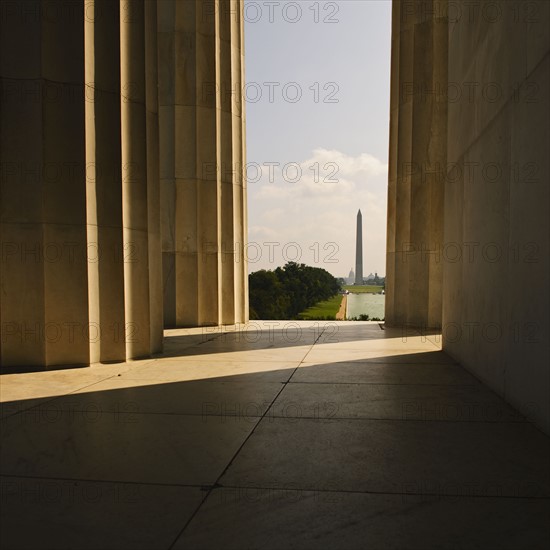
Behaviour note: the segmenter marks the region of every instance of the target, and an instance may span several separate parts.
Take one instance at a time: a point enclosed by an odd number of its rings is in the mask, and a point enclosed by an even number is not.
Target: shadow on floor
[[[333,348],[318,338],[297,355],[300,346],[284,345],[279,334],[280,359],[273,359],[271,347],[239,342],[195,342],[173,354],[124,369],[103,366],[105,377],[64,396],[14,400],[2,404],[1,495],[2,513],[0,542],[3,548],[375,548],[546,548],[550,538],[547,520],[550,511],[549,440],[527,420],[438,349],[407,352],[388,340],[388,355],[369,356],[371,349],[384,346],[375,338],[364,344],[364,357],[351,359],[362,349]],[[351,328],[338,344],[358,341]],[[226,344],[239,358],[225,360],[226,349]],[[327,360],[308,361],[309,357],[325,355]]]

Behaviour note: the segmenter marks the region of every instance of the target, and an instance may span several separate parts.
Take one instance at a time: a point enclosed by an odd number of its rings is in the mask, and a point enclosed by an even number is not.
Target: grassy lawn
[[[339,310],[343,295],[337,295],[328,300],[320,302],[304,311],[298,315],[298,319],[305,320],[334,320]]]
[[[347,290],[351,293],[380,293],[383,288],[382,286],[366,285],[359,285],[357,286],[353,285],[350,285],[342,287]]]

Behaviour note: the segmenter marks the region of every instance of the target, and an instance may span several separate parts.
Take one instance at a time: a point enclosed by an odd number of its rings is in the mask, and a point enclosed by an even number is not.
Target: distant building
[[[384,277],[380,277],[376,271],[374,275],[372,273],[367,277],[366,282],[367,284],[371,285],[380,286],[384,285],[385,279]]]

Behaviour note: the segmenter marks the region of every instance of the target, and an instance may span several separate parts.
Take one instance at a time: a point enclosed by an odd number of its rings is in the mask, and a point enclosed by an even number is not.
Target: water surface
[[[385,295],[364,293],[358,294],[350,294],[348,296],[346,317],[348,318],[358,317],[362,314],[367,314],[371,318],[375,317],[380,319],[384,319]]]

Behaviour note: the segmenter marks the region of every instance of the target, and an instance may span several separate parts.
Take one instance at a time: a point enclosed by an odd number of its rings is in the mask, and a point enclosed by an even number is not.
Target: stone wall
[[[550,2],[393,0],[393,27],[386,322],[393,326],[442,327],[444,349],[472,373],[550,432],[549,275],[549,239],[550,63]]]
[[[450,12],[449,33],[449,82],[453,87],[453,99],[449,98],[448,143],[449,168],[445,189],[445,241],[448,246],[444,264],[443,295],[444,349],[520,410],[535,418],[545,430],[550,431],[549,277],[550,131],[550,24],[550,3],[543,0],[535,2],[498,2],[468,17],[468,2],[454,2],[464,15],[460,20]]]

